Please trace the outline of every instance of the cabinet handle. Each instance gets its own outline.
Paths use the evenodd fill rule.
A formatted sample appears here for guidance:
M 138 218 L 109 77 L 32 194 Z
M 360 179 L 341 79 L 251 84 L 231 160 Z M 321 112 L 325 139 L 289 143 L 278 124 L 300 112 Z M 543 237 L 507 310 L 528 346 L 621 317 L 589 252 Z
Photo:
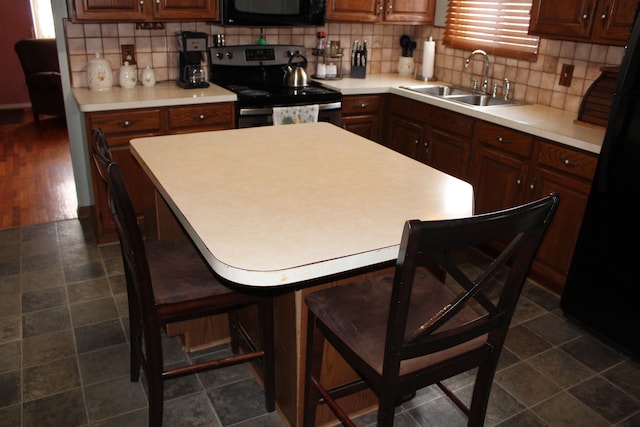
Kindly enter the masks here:
M 570 167 L 575 167 L 579 165 L 579 162 L 575 161 L 572 161 L 568 159 L 561 157 L 560 159 L 563 164 Z
M 533 193 L 535 189 L 536 183 L 537 178 L 535 177 L 534 177 L 529 187 L 531 192 Z
M 383 7 L 382 0 L 379 0 L 378 2 L 378 6 L 377 10 L 376 15 L 381 15 L 383 11 Z
M 516 181 L 517 186 L 520 187 L 522 183 L 522 176 L 519 176 Z
M 141 11 L 144 11 L 144 0 L 140 0 L 139 2 Z
M 121 121 L 121 126 L 126 127 L 128 127 L 134 124 L 136 122 L 131 120 L 126 120 L 122 122 Z
M 362 108 L 366 108 L 368 105 L 368 103 L 361 103 L 360 106 Z
M 428 154 L 429 152 L 429 147 L 430 139 L 428 138 L 426 138 L 424 144 L 425 149 L 425 153 Z
M 207 117 L 206 116 L 205 114 L 201 114 L 197 116 L 194 116 L 190 117 L 194 120 L 203 120 Z
M 511 142 L 511 140 L 504 138 L 500 136 L 496 136 L 496 139 L 499 143 L 504 144 L 510 144 Z
M 392 0 L 390 0 L 388 1 L 387 12 L 387 16 L 391 15 L 393 11 L 393 5 Z
M 160 0 L 156 0 L 156 10 L 159 11 L 160 9 Z
M 604 26 L 608 18 L 608 15 L 610 10 L 610 6 L 608 4 L 607 7 L 605 7 L 601 15 L 601 22 L 603 26 Z

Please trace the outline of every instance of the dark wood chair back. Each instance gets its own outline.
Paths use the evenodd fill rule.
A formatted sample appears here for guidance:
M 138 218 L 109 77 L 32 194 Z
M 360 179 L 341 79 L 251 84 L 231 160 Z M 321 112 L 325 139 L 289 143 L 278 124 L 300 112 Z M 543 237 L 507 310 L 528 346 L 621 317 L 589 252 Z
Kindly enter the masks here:
M 305 425 L 310 427 L 314 423 L 318 401 L 326 402 L 345 425 L 354 425 L 335 400 L 339 397 L 371 387 L 379 397 L 378 426 L 393 426 L 394 409 L 400 399 L 430 384 L 437 384 L 469 418 L 469 425 L 483 425 L 495 370 L 515 308 L 540 243 L 554 215 L 560 200 L 556 193 L 542 199 L 506 210 L 459 219 L 439 221 L 406 221 L 394 275 L 383 276 L 320 291 L 309 295 L 305 298 L 309 311 L 305 408 Z M 320 382 L 323 343 L 326 338 L 363 378 L 356 383 L 327 388 Z M 470 408 L 442 384 L 441 380 L 479 367 Z M 469 269 L 459 254 L 479 247 L 491 247 L 497 254 L 481 269 Z

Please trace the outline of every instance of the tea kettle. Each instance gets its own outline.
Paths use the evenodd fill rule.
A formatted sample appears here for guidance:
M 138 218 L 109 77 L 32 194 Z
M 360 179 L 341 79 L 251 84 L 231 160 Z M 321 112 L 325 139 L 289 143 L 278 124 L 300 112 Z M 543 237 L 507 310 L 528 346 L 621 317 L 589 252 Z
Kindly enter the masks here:
M 306 87 L 308 84 L 308 76 L 305 69 L 307 65 L 307 60 L 305 56 L 299 53 L 295 53 L 289 58 L 289 62 L 284 68 L 284 85 L 290 87 L 296 88 L 301 87 Z M 303 61 L 293 62 L 294 58 L 301 58 Z

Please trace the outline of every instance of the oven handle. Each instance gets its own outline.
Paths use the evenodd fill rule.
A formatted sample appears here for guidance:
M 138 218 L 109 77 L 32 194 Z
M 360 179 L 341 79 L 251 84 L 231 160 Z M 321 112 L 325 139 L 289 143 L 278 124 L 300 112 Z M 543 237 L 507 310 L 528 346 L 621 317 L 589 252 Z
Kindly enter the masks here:
M 248 116 L 269 115 L 273 114 L 273 107 L 267 107 L 265 108 L 241 108 L 239 112 L 239 116 Z M 319 104 L 319 111 L 333 110 L 337 110 L 341 109 L 341 102 L 340 101 L 336 102 L 323 104 Z

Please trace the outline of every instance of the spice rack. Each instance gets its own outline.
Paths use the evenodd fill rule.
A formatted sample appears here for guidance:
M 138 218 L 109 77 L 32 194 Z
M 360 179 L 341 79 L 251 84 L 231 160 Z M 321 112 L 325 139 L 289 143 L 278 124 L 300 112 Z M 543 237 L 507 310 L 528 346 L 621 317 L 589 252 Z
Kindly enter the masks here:
M 314 48 L 311 53 L 315 58 L 315 66 L 316 74 L 312 74 L 312 78 L 322 80 L 338 80 L 342 79 L 342 60 L 344 49 L 340 47 L 333 52 L 329 49 L 320 49 Z M 318 73 L 319 65 L 324 66 L 327 71 L 324 75 Z M 336 72 L 334 76 L 333 73 L 329 73 L 329 68 L 332 64 L 336 66 Z

